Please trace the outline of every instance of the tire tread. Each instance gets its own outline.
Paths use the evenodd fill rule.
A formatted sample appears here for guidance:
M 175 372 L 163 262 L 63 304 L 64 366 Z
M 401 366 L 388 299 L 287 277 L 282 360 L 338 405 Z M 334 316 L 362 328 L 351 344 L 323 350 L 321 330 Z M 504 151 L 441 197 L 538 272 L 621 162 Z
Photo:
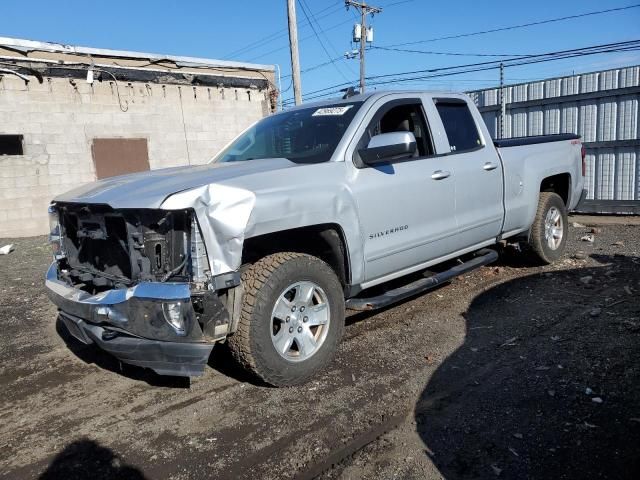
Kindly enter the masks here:
M 553 263 L 554 259 L 548 257 L 543 244 L 544 238 L 544 220 L 545 214 L 549 207 L 549 204 L 556 198 L 564 205 L 562 198 L 557 193 L 544 191 L 540 193 L 537 209 L 531 230 L 529 243 L 536 257 L 545 264 Z M 564 234 L 566 237 L 568 230 L 566 212 L 563 211 L 563 226 L 565 230 Z
M 260 343 L 252 340 L 252 323 L 262 310 L 271 309 L 260 297 L 260 292 L 270 288 L 270 280 L 277 270 L 292 260 L 308 258 L 311 262 L 320 260 L 307 254 L 292 252 L 279 252 L 262 258 L 253 264 L 241 274 L 241 279 L 244 285 L 244 294 L 237 331 L 227 339 L 233 358 L 245 369 L 268 384 L 277 385 L 290 385 L 302 383 L 308 380 L 311 374 L 303 377 L 288 375 L 286 371 L 271 368 L 263 362 L 255 361 L 263 347 Z

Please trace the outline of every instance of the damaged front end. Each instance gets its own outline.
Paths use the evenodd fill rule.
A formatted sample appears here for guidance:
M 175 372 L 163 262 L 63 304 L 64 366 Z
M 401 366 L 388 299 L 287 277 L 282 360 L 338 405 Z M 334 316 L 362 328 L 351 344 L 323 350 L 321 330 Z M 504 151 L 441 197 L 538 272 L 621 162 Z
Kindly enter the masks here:
M 61 319 L 73 336 L 87 344 L 95 343 L 124 362 L 150 368 L 160 374 L 190 376 L 202 374 L 214 343 L 224 339 L 229 332 L 230 319 L 226 305 L 232 300 L 228 291 L 240 283 L 236 272 L 222 276 L 212 276 L 206 250 L 195 213 L 192 209 L 171 210 L 149 209 L 114 209 L 105 205 L 69 203 L 58 203 L 50 207 L 51 233 L 54 261 L 47 272 L 46 283 L 49 296 L 59 309 Z

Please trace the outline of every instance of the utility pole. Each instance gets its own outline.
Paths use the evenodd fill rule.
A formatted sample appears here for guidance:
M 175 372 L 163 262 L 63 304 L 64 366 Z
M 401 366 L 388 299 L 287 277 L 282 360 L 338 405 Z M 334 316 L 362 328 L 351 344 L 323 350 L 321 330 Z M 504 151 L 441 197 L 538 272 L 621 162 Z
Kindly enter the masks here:
M 296 0 L 287 0 L 288 25 L 289 29 L 290 51 L 291 59 L 292 75 L 295 104 L 298 105 L 302 103 L 302 95 L 300 75 L 300 70 L 298 46 L 297 30 L 296 11 L 295 6 Z
M 359 90 L 361 94 L 365 92 L 365 50 L 368 34 L 368 29 L 366 23 L 367 15 L 372 14 L 381 13 L 383 9 L 368 5 L 364 1 L 360 2 L 352 0 L 345 0 L 345 5 L 347 9 L 351 6 L 354 7 L 360 11 L 361 18 L 360 37 L 359 39 L 360 43 L 360 86 Z
M 506 107 L 504 91 L 504 64 L 500 62 L 500 93 L 499 91 L 500 99 L 500 114 L 498 120 L 498 134 L 500 139 L 504 139 L 505 133 L 504 128 L 506 116 Z

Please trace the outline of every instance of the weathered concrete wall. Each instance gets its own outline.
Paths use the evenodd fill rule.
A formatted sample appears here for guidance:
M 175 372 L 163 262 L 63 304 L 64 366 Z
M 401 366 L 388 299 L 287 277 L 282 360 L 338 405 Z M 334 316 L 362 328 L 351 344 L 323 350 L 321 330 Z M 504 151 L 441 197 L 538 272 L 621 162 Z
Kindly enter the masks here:
M 269 110 L 266 91 L 119 82 L 120 103 L 115 82 L 95 82 L 92 86 L 83 81 L 61 78 L 45 78 L 43 85 L 32 80 L 28 85 L 21 79 L 7 75 L 0 78 L 0 134 L 24 134 L 24 156 L 0 156 L 0 237 L 30 236 L 48 233 L 47 207 L 53 196 L 96 179 L 91 147 L 93 138 L 147 138 L 150 168 L 155 169 L 180 165 L 205 163 L 211 156 L 248 125 L 267 114 Z

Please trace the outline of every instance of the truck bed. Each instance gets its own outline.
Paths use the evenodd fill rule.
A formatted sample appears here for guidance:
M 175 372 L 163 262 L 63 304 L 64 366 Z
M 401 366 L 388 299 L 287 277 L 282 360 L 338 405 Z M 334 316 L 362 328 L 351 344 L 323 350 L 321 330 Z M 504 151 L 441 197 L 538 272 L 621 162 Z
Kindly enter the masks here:
M 580 136 L 576 134 L 566 133 L 556 134 L 532 136 L 516 137 L 505 139 L 496 139 L 492 141 L 497 148 L 505 148 L 517 146 L 529 145 L 569 140 L 575 140 L 580 138 Z
M 567 185 L 566 199 L 568 211 L 576 207 L 582 192 L 583 173 L 581 169 L 581 145 L 580 136 L 573 134 L 547 135 L 494 140 L 494 144 L 503 164 L 504 176 L 504 194 L 505 216 L 503 231 L 504 238 L 526 231 L 531 224 L 535 215 L 538 195 L 544 189 L 541 184 L 543 180 L 556 178 L 558 182 Z

